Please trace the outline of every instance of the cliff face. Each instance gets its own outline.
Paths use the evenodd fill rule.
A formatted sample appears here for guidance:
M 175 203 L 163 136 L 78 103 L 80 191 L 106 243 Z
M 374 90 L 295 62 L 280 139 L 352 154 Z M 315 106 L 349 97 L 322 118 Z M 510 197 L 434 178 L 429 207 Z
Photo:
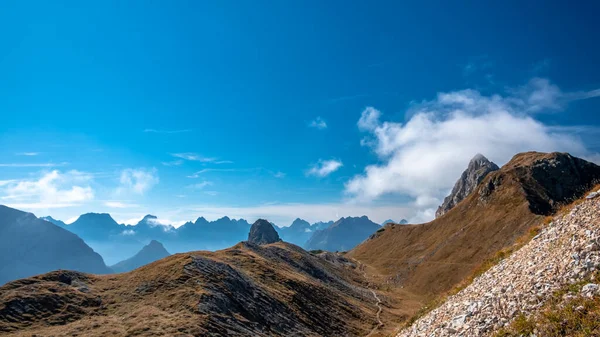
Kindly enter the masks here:
M 436 218 L 441 216 L 447 212 L 467 197 L 488 174 L 499 169 L 499 168 L 495 163 L 491 162 L 481 154 L 477 154 L 470 162 L 466 170 L 464 171 L 459 179 L 455 184 L 450 194 L 446 197 L 441 205 L 436 212 Z

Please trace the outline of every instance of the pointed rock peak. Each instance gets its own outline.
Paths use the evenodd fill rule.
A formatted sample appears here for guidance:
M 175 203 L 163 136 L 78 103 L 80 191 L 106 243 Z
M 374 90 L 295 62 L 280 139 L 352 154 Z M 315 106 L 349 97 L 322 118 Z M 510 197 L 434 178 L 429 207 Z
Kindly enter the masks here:
M 218 221 L 231 221 L 231 219 L 227 216 L 223 216 L 223 217 L 217 220 Z
M 160 242 L 155 240 L 151 240 L 150 242 L 146 247 L 156 248 L 160 248 L 164 249 L 164 246 Z
M 467 197 L 487 175 L 491 172 L 499 170 L 499 168 L 495 163 L 491 162 L 484 156 L 478 153 L 471 160 L 466 170 L 462 174 L 454 186 L 451 192 L 444 200 L 436 212 L 436 218 L 441 216 L 446 213 L 455 206 Z
M 268 244 L 277 242 L 281 241 L 281 240 L 277 232 L 269 221 L 263 219 L 259 219 L 251 226 L 250 231 L 248 237 L 248 242 L 261 245 L 262 244 Z
M 399 224 L 408 224 L 408 220 L 404 219 L 400 220 Z
M 205 224 L 209 222 L 204 218 L 204 217 L 200 217 L 196 219 L 195 224 Z
M 381 225 L 384 226 L 389 223 L 395 223 L 395 221 L 391 219 L 389 219 L 383 222 L 382 223 Z
M 306 228 L 310 227 L 310 223 L 302 219 L 298 218 L 296 218 L 292 223 L 290 226 L 296 228 L 296 227 L 301 228 Z
M 153 215 L 147 214 L 149 215 L 144 216 L 143 220 L 156 219 L 157 219 L 157 217 Z

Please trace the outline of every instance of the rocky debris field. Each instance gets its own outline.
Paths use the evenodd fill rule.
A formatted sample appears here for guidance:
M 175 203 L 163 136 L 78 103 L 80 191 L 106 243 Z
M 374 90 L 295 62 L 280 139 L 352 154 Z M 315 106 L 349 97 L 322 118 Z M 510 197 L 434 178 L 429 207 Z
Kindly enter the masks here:
M 600 268 L 600 191 L 590 193 L 583 202 L 573 207 L 569 213 L 558 216 L 527 244 L 477 278 L 467 287 L 458 293 L 447 298 L 446 302 L 419 319 L 411 326 L 401 331 L 396 337 L 421 336 L 488 336 L 497 330 L 506 326 L 520 314 L 529 315 L 534 314 L 555 291 L 568 284 L 579 282 Z M 598 284 L 590 283 L 583 287 L 581 295 L 587 297 L 600 295 Z

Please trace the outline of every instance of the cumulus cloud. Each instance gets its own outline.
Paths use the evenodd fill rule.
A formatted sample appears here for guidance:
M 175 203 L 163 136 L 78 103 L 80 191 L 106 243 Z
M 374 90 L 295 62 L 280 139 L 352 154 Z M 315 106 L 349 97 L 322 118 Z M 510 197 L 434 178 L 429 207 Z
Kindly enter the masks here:
M 12 180 L 6 181 L 1 185 L 3 194 L 0 198 L 5 203 L 12 207 L 30 209 L 44 209 L 77 206 L 94 198 L 94 192 L 90 184 L 92 179 L 92 175 L 80 171 L 72 170 L 64 173 L 54 169 L 53 171 L 41 173 L 39 179 L 25 180 Z
M 122 171 L 120 177 L 120 186 L 117 190 L 117 193 L 128 193 L 143 194 L 150 189 L 159 182 L 159 178 L 156 169 L 142 169 L 144 168 L 137 169 L 133 169 L 129 168 Z
M 498 94 L 487 96 L 475 90 L 465 90 L 438 94 L 436 99 L 413 106 L 406 114 L 411 117 L 404 123 L 382 120 L 382 113 L 371 106 L 364 110 L 357 124 L 359 129 L 368 134 L 361 143 L 372 148 L 379 159 L 379 163 L 367 166 L 362 174 L 356 175 L 345 184 L 345 192 L 351 199 L 366 202 L 375 200 L 387 194 L 407 195 L 413 198 L 416 209 L 420 210 L 422 219 L 432 218 L 436 207 L 448 192 L 474 155 L 479 152 L 499 164 L 504 164 L 516 153 L 526 151 L 565 151 L 582 156 L 591 156 L 578 136 L 560 127 L 550 127 L 535 119 L 534 113 L 561 110 L 569 100 L 575 99 L 572 94 L 564 93 L 555 85 L 544 79 L 533 79 L 525 86 L 511 90 L 503 96 Z M 591 96 L 593 91 L 586 94 Z
M 308 124 L 309 126 L 310 127 L 322 130 L 327 128 L 327 124 L 325 120 L 322 117 L 318 116 Z
M 306 173 L 307 175 L 311 175 L 319 177 L 324 177 L 334 172 L 344 165 L 342 162 L 334 159 L 329 160 L 319 160 L 317 164 L 313 165 Z

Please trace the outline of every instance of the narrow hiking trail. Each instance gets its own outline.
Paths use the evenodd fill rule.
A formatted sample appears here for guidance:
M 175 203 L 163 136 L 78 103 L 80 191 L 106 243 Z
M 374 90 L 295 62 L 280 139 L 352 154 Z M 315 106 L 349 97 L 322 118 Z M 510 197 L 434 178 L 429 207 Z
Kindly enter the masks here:
M 360 268 L 363 272 L 363 276 L 367 283 L 367 289 L 371 292 L 373 296 L 376 301 L 376 305 L 378 309 L 376 315 L 376 320 L 378 324 L 372 329 L 366 337 L 369 337 L 376 333 L 378 329 L 382 327 L 384 324 L 381 319 L 382 305 L 381 306 L 382 301 L 381 300 L 375 291 L 375 290 L 371 289 L 370 284 L 371 284 L 367 277 L 367 274 L 363 264 L 359 262 L 358 262 L 360 265 L 359 270 Z

